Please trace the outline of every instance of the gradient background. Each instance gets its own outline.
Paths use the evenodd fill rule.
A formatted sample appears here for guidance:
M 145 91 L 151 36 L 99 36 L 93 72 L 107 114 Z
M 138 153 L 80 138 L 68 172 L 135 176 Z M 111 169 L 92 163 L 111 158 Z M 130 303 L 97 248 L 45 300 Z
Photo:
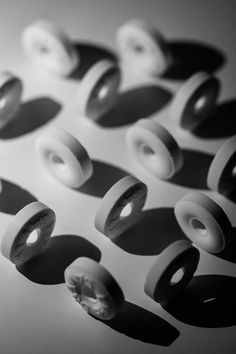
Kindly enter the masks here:
M 22 106 L 16 124 L 0 134 L 0 175 L 3 181 L 3 192 L 0 198 L 0 228 L 2 234 L 16 212 L 26 204 L 37 199 L 55 209 L 57 221 L 52 239 L 46 252 L 28 264 L 18 269 L 1 255 L 0 260 L 0 350 L 1 354 L 106 353 L 233 353 L 236 349 L 235 328 L 236 268 L 235 241 L 227 251 L 217 257 L 201 251 L 200 263 L 194 279 L 180 298 L 164 309 L 145 295 L 143 291 L 145 276 L 159 253 L 170 243 L 184 237 L 173 216 L 173 205 L 189 190 L 202 190 L 223 206 L 234 227 L 234 235 L 236 226 L 235 204 L 206 188 L 206 173 L 213 156 L 228 136 L 236 133 L 235 122 L 236 103 L 235 98 L 236 84 L 235 73 L 236 61 L 235 22 L 236 4 L 233 0 L 180 1 L 159 0 L 138 1 L 124 0 L 116 1 L 102 0 L 90 1 L 0 0 L 0 70 L 10 70 L 24 80 L 24 94 Z M 104 119 L 104 126 L 98 126 L 79 118 L 74 99 L 79 82 L 87 67 L 107 53 L 98 48 L 104 47 L 115 54 L 115 31 L 123 22 L 136 17 L 144 19 L 157 26 L 167 37 L 173 50 L 187 61 L 164 78 L 148 80 L 130 75 L 124 68 L 121 92 L 114 109 Z M 124 309 L 116 319 L 106 323 L 98 321 L 89 316 L 73 301 L 63 282 L 63 272 L 66 266 L 79 256 L 92 257 L 106 266 L 115 277 L 124 291 L 126 302 Z M 128 125 L 138 119 L 152 114 L 172 132 L 184 151 L 185 167 L 171 182 L 156 181 L 142 173 L 131 159 L 125 145 L 125 134 Z M 64 28 L 82 52 L 81 67 L 73 78 L 62 80 L 51 77 L 32 66 L 24 55 L 20 39 L 21 32 L 26 25 L 38 18 L 49 19 Z M 86 147 L 94 163 L 95 173 L 86 186 L 77 191 L 71 190 L 59 184 L 46 173 L 35 158 L 34 141 L 49 126 L 61 127 L 73 133 Z M 102 196 L 113 183 L 130 172 L 147 183 L 149 191 L 148 198 L 138 226 L 132 229 L 119 245 L 115 245 L 97 231 L 93 224 L 94 216 Z M 216 110 L 208 123 L 194 136 L 179 130 L 168 120 L 168 112 L 171 96 L 191 71 L 205 68 L 216 74 L 222 80 L 222 89 Z

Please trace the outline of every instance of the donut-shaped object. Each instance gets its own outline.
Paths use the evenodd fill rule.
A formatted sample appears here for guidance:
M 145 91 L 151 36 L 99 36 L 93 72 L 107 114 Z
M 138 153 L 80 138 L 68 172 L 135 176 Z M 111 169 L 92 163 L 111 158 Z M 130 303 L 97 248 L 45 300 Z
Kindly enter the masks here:
M 76 96 L 76 104 L 78 112 L 82 115 L 95 121 L 99 119 L 104 113 L 108 111 L 113 104 L 117 94 L 120 83 L 121 78 L 121 74 L 119 69 L 116 63 L 109 60 L 104 59 L 94 64 L 88 71 L 80 83 Z
M 57 129 L 51 129 L 37 139 L 35 146 L 37 155 L 48 172 L 60 182 L 70 188 L 77 188 L 83 184 L 89 179 L 93 172 L 93 168 L 92 163 L 86 150 L 73 135 L 65 131 Z
M 169 300 L 177 295 L 185 288 L 192 278 L 198 266 L 200 255 L 199 251 L 187 240 L 180 240 L 173 243 L 169 246 L 158 256 L 156 261 L 149 271 L 147 275 L 144 287 L 144 290 L 147 295 L 157 302 L 163 304 L 168 302 Z
M 174 211 L 177 220 L 182 230 L 190 240 L 198 246 L 210 253 L 219 253 L 225 248 L 232 236 L 232 226 L 227 216 L 221 207 L 209 197 L 199 192 L 189 192 L 175 204 Z
M 163 74 L 167 69 L 169 67 L 172 60 L 168 45 L 160 32 L 152 26 L 141 20 L 133 20 L 121 26 L 118 30 L 116 37 L 119 55 L 122 62 L 127 65 L 138 74 L 157 75 Z
M 147 186 L 139 180 L 132 176 L 126 176 L 113 185 L 104 196 L 95 216 L 95 226 L 99 231 L 107 236 L 112 240 L 113 240 L 121 234 L 135 222 L 145 203 L 147 195 Z
M 236 193 L 236 134 L 234 136 L 227 140 L 218 151 L 215 156 L 211 163 L 208 173 L 207 180 L 208 187 L 230 198 L 230 196 Z
M 93 260 L 85 257 L 81 257 L 76 259 L 73 263 L 66 268 L 65 273 L 65 281 L 68 288 L 74 298 L 82 307 L 89 314 L 102 320 L 110 320 L 116 315 L 124 303 L 124 295 L 119 285 L 113 277 L 104 267 Z
M 19 108 L 21 100 L 22 95 L 23 87 L 22 81 L 9 72 L 2 72 L 0 75 L 0 130 L 2 129 L 9 123 L 13 120 Z
M 209 116 L 215 107 L 216 100 L 217 100 L 220 88 L 220 84 L 218 79 L 212 76 L 205 72 L 198 72 L 190 77 L 180 88 L 176 94 L 170 108 L 170 117 L 174 122 L 182 128 L 188 130 L 194 130 L 203 120 Z
M 42 203 L 40 202 L 32 202 L 20 210 L 13 218 L 10 224 L 4 234 L 1 243 L 1 253 L 8 259 L 16 265 L 20 265 L 25 263 L 37 255 L 41 253 L 47 244 L 55 226 L 56 217 L 54 211 Z M 36 238 L 34 238 L 34 242 L 29 242 L 32 232 L 36 232 Z
M 26 27 L 22 34 L 22 42 L 24 50 L 31 60 L 39 67 L 41 67 L 53 74 L 59 76 L 68 76 L 79 65 L 79 56 L 70 40 L 62 30 L 52 23 L 44 20 L 38 20 Z
M 155 178 L 169 179 L 183 166 L 183 157 L 182 152 L 176 141 L 172 136 L 165 128 L 155 121 L 148 119 L 141 119 L 127 130 L 126 141 L 129 149 L 132 155 L 144 171 Z

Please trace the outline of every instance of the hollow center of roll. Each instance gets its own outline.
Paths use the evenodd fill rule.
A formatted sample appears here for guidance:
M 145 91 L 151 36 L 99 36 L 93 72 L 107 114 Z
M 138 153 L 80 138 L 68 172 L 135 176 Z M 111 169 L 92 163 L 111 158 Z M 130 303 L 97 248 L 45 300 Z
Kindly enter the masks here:
M 194 109 L 196 113 L 197 113 L 203 109 L 205 107 L 206 103 L 207 100 L 205 96 L 200 97 L 195 103 L 194 108 Z
M 129 202 L 129 204 L 128 202 L 122 210 L 120 214 L 120 218 L 125 218 L 129 216 L 132 212 L 133 207 L 133 203 L 131 202 Z
M 172 286 L 173 285 L 174 285 L 180 282 L 184 275 L 184 270 L 185 272 L 184 268 L 181 268 L 177 270 L 173 275 L 170 282 Z
M 213 301 L 217 299 L 214 297 L 210 298 L 208 298 L 204 300 L 203 299 L 203 303 L 208 303 Z
M 34 44 L 34 46 L 38 52 L 40 52 L 42 54 L 48 54 L 50 52 L 49 47 L 44 44 L 45 43 L 39 42 L 36 41 Z
M 58 168 L 62 170 L 64 170 L 66 167 L 66 165 L 62 158 L 56 154 L 52 153 L 54 154 L 51 154 L 50 159 L 51 157 L 51 162 Z
M 36 229 L 32 231 L 28 237 L 26 243 L 29 247 L 30 246 L 36 243 L 39 237 L 39 229 Z
M 101 100 L 105 98 L 108 94 L 108 87 L 107 85 L 103 85 L 100 89 L 98 93 L 98 98 Z
M 191 221 L 191 223 L 192 227 L 196 230 L 199 235 L 203 236 L 207 236 L 208 232 L 206 227 L 205 226 L 200 220 L 193 218 Z
M 157 159 L 156 153 L 147 145 L 145 144 L 143 144 L 141 148 L 142 148 L 143 153 L 146 157 L 147 158 L 152 162 L 155 162 Z
M 144 48 L 141 44 L 134 40 L 131 40 L 130 43 L 131 48 L 133 48 L 134 52 L 138 54 L 142 54 L 144 52 Z
M 7 100 L 6 101 L 6 97 L 2 97 L 2 99 L 0 96 L 0 110 L 4 108 L 5 105 Z
M 87 298 L 88 301 L 93 302 L 97 302 L 97 299 L 95 291 L 89 286 L 88 286 L 84 283 L 82 283 L 82 291 L 83 295 Z

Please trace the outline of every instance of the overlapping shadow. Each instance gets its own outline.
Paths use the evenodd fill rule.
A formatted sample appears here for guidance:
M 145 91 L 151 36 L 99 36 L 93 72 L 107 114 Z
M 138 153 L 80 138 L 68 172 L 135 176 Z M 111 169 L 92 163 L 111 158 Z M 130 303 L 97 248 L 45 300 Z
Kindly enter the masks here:
M 97 122 L 100 125 L 107 128 L 111 128 L 123 126 L 134 123 L 141 118 L 147 117 L 161 110 L 170 100 L 172 96 L 170 92 L 163 88 L 153 85 L 149 85 L 151 86 L 146 86 L 137 88 L 118 94 L 117 98 L 112 108 L 101 117 L 99 119 Z
M 5 129 L 0 131 L 0 139 L 10 139 L 18 137 L 29 133 L 46 124 L 51 120 L 58 114 L 61 109 L 61 105 L 57 102 L 47 97 L 44 97 L 31 100 L 22 104 L 15 118 Z
M 124 306 L 121 310 L 116 316 L 116 317 L 108 321 L 104 321 L 98 320 L 116 331 L 125 335 L 132 338 L 148 343 L 163 346 L 169 346 L 177 339 L 180 334 L 178 330 L 173 326 L 158 316 L 134 304 L 130 303 L 126 301 Z
M 179 185 L 185 187 L 197 189 L 208 189 L 207 184 L 207 176 L 210 165 L 214 157 L 213 155 L 203 152 L 192 150 L 182 149 L 184 159 L 184 163 L 182 167 L 172 178 L 168 180 L 168 182 Z
M 186 237 L 183 233 L 178 224 L 175 217 L 173 208 L 160 208 L 156 209 L 150 209 L 141 212 L 136 221 L 136 223 L 127 230 L 114 241 L 117 246 L 129 253 L 137 255 L 158 255 L 168 246 L 172 243 L 180 239 L 186 239 Z
M 78 53 L 80 60 L 78 66 L 72 73 L 72 74 L 68 77 L 75 80 L 81 80 L 88 70 L 91 67 L 97 62 L 101 60 L 106 59 L 111 60 L 116 62 L 117 60 L 116 55 L 109 50 L 100 46 L 94 45 L 96 44 L 84 43 L 74 43 L 74 45 Z
M 236 325 L 236 308 L 235 304 L 236 292 L 236 278 L 230 276 L 220 275 L 207 275 L 195 276 L 189 284 L 181 294 L 162 307 L 178 320 L 190 325 L 202 327 L 216 328 L 232 326 Z
M 215 254 L 215 256 L 233 263 L 236 263 L 236 228 L 234 227 L 232 231 L 232 236 L 229 245 L 220 253 Z
M 77 257 L 87 257 L 99 262 L 101 258 L 101 253 L 99 249 L 83 237 L 74 235 L 61 235 L 56 237 L 51 238 L 47 247 L 42 253 L 23 265 L 17 266 L 17 270 L 31 281 L 40 284 L 48 285 L 64 283 L 64 271 Z
M 201 124 L 193 131 L 193 134 L 200 138 L 207 139 L 211 139 L 224 138 L 229 137 L 236 134 L 236 118 L 235 120 L 236 114 L 236 99 L 230 100 L 222 103 L 216 106 L 213 112 L 207 119 L 203 120 Z
M 102 198 L 109 189 L 119 180 L 129 174 L 129 173 L 115 166 L 96 160 L 92 160 L 94 170 L 92 175 L 90 179 L 83 185 L 76 190 L 79 192 L 90 195 Z
M 221 68 L 225 64 L 226 58 L 224 53 L 217 48 L 205 43 L 198 41 L 189 41 L 175 40 L 168 43 L 172 54 L 174 59 L 172 65 L 169 69 L 164 75 L 165 78 L 170 79 L 185 80 L 193 74 L 199 71 L 206 71 L 212 73 Z
M 37 201 L 37 200 L 31 193 L 12 182 L 10 182 L 4 179 L 0 179 L 2 180 L 2 192 L 0 195 L 0 212 L 1 212 L 14 215 L 21 209 L 29 203 Z

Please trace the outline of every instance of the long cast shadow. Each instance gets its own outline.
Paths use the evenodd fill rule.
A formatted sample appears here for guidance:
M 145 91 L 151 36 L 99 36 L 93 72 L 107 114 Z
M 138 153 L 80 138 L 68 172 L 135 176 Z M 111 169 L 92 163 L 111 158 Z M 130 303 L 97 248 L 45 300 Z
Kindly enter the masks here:
M 46 124 L 54 118 L 58 114 L 61 109 L 61 105 L 57 102 L 47 97 L 44 97 L 31 100 L 22 104 L 16 116 L 12 122 L 4 129 L 0 131 L 0 139 L 10 139 L 18 137 L 29 133 Z
M 208 153 L 192 150 L 182 149 L 184 159 L 184 163 L 182 167 L 172 178 L 167 181 L 168 182 L 179 185 L 185 187 L 197 189 L 203 189 L 208 190 L 207 181 L 207 175 L 209 168 L 214 156 Z
M 177 339 L 180 334 L 178 330 L 173 326 L 158 316 L 134 304 L 130 303 L 126 301 L 124 306 L 121 310 L 116 316 L 116 317 L 108 321 L 99 321 L 105 324 L 116 331 L 125 335 L 132 338 L 148 343 L 163 346 L 169 346 Z
M 168 42 L 173 58 L 173 63 L 169 69 L 163 76 L 168 79 L 173 79 L 182 80 L 186 79 L 195 73 L 199 71 L 206 71 L 212 73 L 221 68 L 225 63 L 226 59 L 225 55 L 222 51 L 215 47 L 209 44 L 204 43 L 200 41 L 191 41 L 176 40 Z
M 1 212 L 14 215 L 29 203 L 37 201 L 37 200 L 31 193 L 12 182 L 10 182 L 4 179 L 0 179 L 2 180 L 2 192 L 0 195 L 0 212 Z
M 207 119 L 203 120 L 201 124 L 193 131 L 193 134 L 200 138 L 209 139 L 226 138 L 236 134 L 236 124 L 235 120 L 236 114 L 236 100 L 234 99 L 222 103 L 216 106 L 213 112 Z
M 235 304 L 236 292 L 236 278 L 234 277 L 222 275 L 207 275 L 195 276 L 189 284 L 181 294 L 162 307 L 178 320 L 190 325 L 201 327 L 215 328 L 232 326 L 236 325 L 236 308 Z
M 136 221 L 136 223 L 127 230 L 114 241 L 117 246 L 129 253 L 137 255 L 158 255 L 168 246 L 173 242 L 182 239 L 186 239 L 186 237 L 180 228 L 175 217 L 173 208 L 159 208 L 157 209 L 150 209 L 141 212 Z
M 82 193 L 94 196 L 103 198 L 105 194 L 117 181 L 124 177 L 129 173 L 113 165 L 108 164 L 102 161 L 92 160 L 94 170 L 91 177 L 85 184 L 78 188 L 76 190 Z
M 92 43 L 81 43 L 83 42 L 77 43 L 77 41 L 74 45 L 79 56 L 80 60 L 78 66 L 72 73 L 69 77 L 70 78 L 76 80 L 81 80 L 88 70 L 91 67 L 97 62 L 104 59 L 112 60 L 113 62 L 117 62 L 117 59 L 114 53 L 107 49 Z
M 64 283 L 64 271 L 77 257 L 87 257 L 99 262 L 101 258 L 101 253 L 99 249 L 83 237 L 74 235 L 59 235 L 50 239 L 48 245 L 42 253 L 25 264 L 16 267 L 18 271 L 30 280 L 38 284 L 51 285 Z
M 134 123 L 141 118 L 147 117 L 161 110 L 170 100 L 172 96 L 170 92 L 163 88 L 154 85 L 150 85 L 133 89 L 117 95 L 117 98 L 112 108 L 107 112 L 101 116 L 96 123 L 104 127 L 109 128 L 119 127 Z

